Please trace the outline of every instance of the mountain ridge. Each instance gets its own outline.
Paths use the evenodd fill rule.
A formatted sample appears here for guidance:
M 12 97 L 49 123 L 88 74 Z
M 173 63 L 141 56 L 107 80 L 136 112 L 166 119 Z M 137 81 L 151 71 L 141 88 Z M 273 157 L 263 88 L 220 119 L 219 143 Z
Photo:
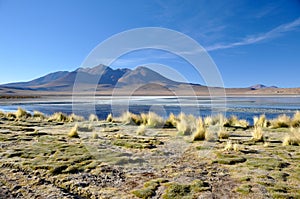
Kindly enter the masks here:
M 121 68 L 113 69 L 107 66 L 101 64 L 91 68 L 78 68 L 75 70 L 70 72 L 68 71 L 60 71 L 52 73 L 47 74 L 43 76 L 32 80 L 27 82 L 20 82 L 5 84 L 0 86 L 15 88 L 20 89 L 56 91 L 71 90 L 75 82 L 78 84 L 85 84 L 83 85 L 95 84 L 96 81 L 99 86 L 113 87 L 116 86 L 120 87 L 124 87 L 129 86 L 135 84 L 156 84 L 172 86 L 177 86 L 181 84 L 188 84 L 171 80 L 152 70 L 148 68 L 143 66 L 139 66 L 133 70 L 126 68 Z
M 261 89 L 274 88 L 279 88 L 276 86 L 267 86 L 263 84 L 256 84 L 251 86 L 248 88 L 255 90 Z
M 26 91 L 43 92 L 56 93 L 54 92 L 64 93 L 73 93 L 73 85 L 79 86 L 84 91 L 95 91 L 95 87 L 98 92 L 108 96 L 115 88 L 120 93 L 126 94 L 133 86 L 140 89 L 140 94 L 151 95 L 149 94 L 165 93 L 160 91 L 164 88 L 170 92 L 176 92 L 187 91 L 183 94 L 190 94 L 191 88 L 203 95 L 209 94 L 208 87 L 200 84 L 179 82 L 170 79 L 144 66 L 139 66 L 134 69 L 122 68 L 113 69 L 107 66 L 101 64 L 97 66 L 89 68 L 78 68 L 72 71 L 61 71 L 53 72 L 27 82 L 19 82 L 0 85 L 0 90 L 4 91 L 1 93 L 16 93 L 21 92 L 26 93 Z M 232 94 L 278 94 L 300 94 L 300 88 L 279 88 L 275 86 L 267 86 L 263 84 L 257 84 L 249 87 L 239 88 L 217 88 L 220 89 L 225 89 L 227 93 Z

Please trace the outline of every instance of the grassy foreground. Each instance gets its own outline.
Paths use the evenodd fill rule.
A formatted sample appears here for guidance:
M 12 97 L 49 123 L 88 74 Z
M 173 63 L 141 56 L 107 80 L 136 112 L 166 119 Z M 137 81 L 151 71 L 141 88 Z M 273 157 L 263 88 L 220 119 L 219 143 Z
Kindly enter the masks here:
M 35 111 L 32 115 L 20 109 L 15 113 L 0 113 L 0 198 L 166 198 L 300 198 L 300 147 L 297 114 L 292 118 L 286 118 L 282 116 L 276 120 L 269 121 L 263 116 L 254 119 L 254 126 L 250 126 L 247 122 L 234 117 L 226 118 L 219 116 L 215 118 L 196 118 L 182 114 L 178 116 L 171 115 L 168 119 L 164 120 L 153 113 L 138 115 L 126 113 L 119 118 L 115 118 L 110 115 L 106 121 L 98 121 L 97 116 L 91 115 L 88 121 L 79 116 L 57 113 L 49 117 Z

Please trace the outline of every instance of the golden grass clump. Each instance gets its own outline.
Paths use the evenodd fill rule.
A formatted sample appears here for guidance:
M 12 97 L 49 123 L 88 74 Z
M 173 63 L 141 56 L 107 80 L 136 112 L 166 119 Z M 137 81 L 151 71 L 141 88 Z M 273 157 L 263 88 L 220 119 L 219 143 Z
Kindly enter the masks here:
M 254 127 L 254 129 L 252 133 L 252 138 L 253 140 L 258 142 L 260 141 L 264 141 L 264 136 L 263 132 L 262 127 Z
M 78 126 L 76 123 L 74 127 L 72 127 L 72 128 L 68 134 L 68 137 L 73 138 L 79 138 L 78 131 Z
M 54 114 L 50 116 L 48 120 L 50 121 L 63 122 L 68 122 L 69 119 L 67 115 L 66 115 L 61 112 L 58 112 L 54 113 Z
M 265 115 L 263 114 L 264 115 L 260 115 L 258 118 L 257 116 L 253 117 L 254 126 L 257 127 L 267 127 L 268 125 L 267 120 Z
M 234 149 L 233 146 L 233 145 L 231 140 L 227 141 L 227 142 L 224 148 L 224 151 L 232 151 Z
M 98 139 L 99 137 L 99 135 L 95 132 L 93 132 L 92 137 L 92 139 Z
M 192 133 L 192 131 L 190 127 L 189 126 L 189 125 L 186 120 L 179 120 L 181 121 L 177 122 L 176 126 L 178 133 L 184 135 L 188 135 Z
M 171 112 L 168 118 L 165 123 L 165 126 L 170 128 L 175 127 L 176 127 L 178 120 L 174 114 L 172 113 Z
M 239 120 L 239 126 L 245 128 L 247 128 L 249 125 L 248 121 L 244 119 L 240 119 L 242 120 Z
M 222 114 L 219 114 L 213 117 L 213 120 L 216 126 L 218 123 L 221 127 L 222 126 L 227 122 L 227 118 Z
M 188 115 L 188 116 L 183 113 L 180 113 L 178 117 L 179 119 L 179 120 L 176 125 L 176 129 L 177 128 L 179 134 L 184 135 L 191 135 L 196 129 L 196 118 L 192 115 Z
M 231 140 L 227 141 L 227 142 L 223 150 L 226 151 L 234 151 L 238 152 L 242 150 L 243 148 L 242 146 L 236 143 L 233 144 Z
M 44 114 L 38 111 L 34 111 L 33 116 L 34 118 L 45 119 L 46 118 Z
M 135 124 L 139 125 L 143 123 L 142 119 L 140 115 L 138 115 L 131 113 L 128 111 L 127 111 L 123 113 L 119 119 L 122 123 L 127 124 Z
M 283 142 L 283 146 L 293 145 L 298 146 L 300 146 L 300 128 L 291 128 L 291 130 L 288 135 L 285 136 Z
M 218 134 L 218 138 L 221 139 L 228 139 L 229 137 L 229 132 L 227 131 L 226 130 L 222 125 L 219 129 Z
M 15 113 L 16 118 L 20 119 L 21 118 L 26 118 L 32 116 L 23 109 L 19 107 L 18 108 L 18 109 Z
M 0 111 L 0 117 L 5 117 L 6 115 L 6 113 L 2 111 Z
M 279 115 L 277 118 L 270 121 L 272 129 L 273 128 L 286 128 L 290 127 L 291 123 L 291 121 L 292 121 L 290 117 L 284 114 L 283 115 Z
M 97 115 L 93 114 L 90 114 L 89 117 L 89 121 L 92 122 L 97 122 L 99 120 Z
M 147 123 L 148 118 L 148 114 L 142 113 L 139 115 L 141 116 L 142 124 L 146 125 Z
M 224 124 L 227 120 L 224 116 L 223 114 L 217 114 L 219 115 L 212 116 L 208 116 L 204 118 L 204 122 L 206 126 L 211 126 L 218 125 L 223 126 Z
M 144 122 L 143 121 L 140 115 L 135 114 L 131 113 L 131 120 L 133 124 L 140 125 Z
M 231 126 L 229 127 L 236 126 L 239 124 L 239 120 L 238 120 L 237 116 L 232 115 L 230 118 L 228 118 L 226 125 L 227 126 Z
M 84 117 L 77 115 L 73 113 L 72 114 L 68 116 L 68 121 L 71 122 L 77 122 L 84 121 Z
M 296 111 L 294 115 L 293 116 L 291 124 L 291 126 L 295 128 L 300 127 L 300 111 Z
M 240 120 L 236 117 L 238 116 L 234 116 L 234 115 L 229 118 L 227 120 L 224 124 L 224 126 L 229 127 L 239 127 L 246 128 L 250 125 L 249 124 L 246 120 Z
M 7 118 L 10 119 L 15 119 L 16 118 L 16 114 L 14 113 L 8 112 L 6 115 Z
M 205 140 L 207 134 L 207 130 L 204 122 L 202 118 L 200 116 L 197 121 L 196 131 L 193 132 L 192 136 L 192 140 L 194 141 Z
M 109 114 L 108 115 L 106 119 L 107 122 L 112 122 L 113 121 L 113 117 L 111 113 Z
M 125 112 L 121 115 L 119 119 L 122 123 L 126 124 L 130 124 L 131 122 L 131 113 L 128 111 Z
M 233 143 L 233 150 L 237 152 L 241 150 L 241 146 L 240 145 L 235 143 L 234 145 Z
M 146 132 L 146 125 L 143 124 L 139 126 L 138 127 L 136 131 L 136 134 L 139 135 L 144 136 Z
M 164 119 L 160 116 L 153 112 L 150 112 L 148 113 L 147 126 L 152 127 L 163 127 L 165 123 Z
M 213 125 L 213 118 L 210 116 L 206 116 L 204 119 L 204 123 L 206 126 L 210 126 Z

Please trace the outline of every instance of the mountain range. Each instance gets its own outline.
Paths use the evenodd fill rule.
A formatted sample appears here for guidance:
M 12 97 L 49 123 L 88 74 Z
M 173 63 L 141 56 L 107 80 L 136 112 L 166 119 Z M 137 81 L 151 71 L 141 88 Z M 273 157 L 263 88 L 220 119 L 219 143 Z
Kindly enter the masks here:
M 98 85 L 102 87 L 115 87 L 116 85 L 119 87 L 124 87 L 137 84 L 158 84 L 166 86 L 177 86 L 184 83 L 178 82 L 171 80 L 148 68 L 141 66 L 133 70 L 125 68 L 123 69 L 113 69 L 107 66 L 103 65 L 99 65 L 92 68 L 79 68 L 74 71 L 69 72 L 67 71 L 60 71 L 51 73 L 39 78 L 27 82 L 23 82 L 11 83 L 2 85 L 3 87 L 10 88 L 27 90 L 46 91 L 68 91 L 73 88 L 74 83 L 86 85 L 93 84 L 98 81 Z
M 62 71 L 54 72 L 28 82 L 19 82 L 0 85 L 0 95 L 20 92 L 27 93 L 24 91 L 39 92 L 48 92 L 52 93 L 57 92 L 72 92 L 75 81 L 76 85 L 80 85 L 84 88 L 92 88 L 96 81 L 97 85 L 97 89 L 101 94 L 108 95 L 115 89 L 123 90 L 120 92 L 124 94 L 134 85 L 141 85 L 139 93 L 140 95 L 149 94 L 147 95 L 163 94 L 170 95 L 175 90 L 185 91 L 180 93 L 184 95 L 190 93 L 190 87 L 198 94 L 209 94 L 208 87 L 198 84 L 192 84 L 174 81 L 169 79 L 150 69 L 142 66 L 140 66 L 134 69 L 123 68 L 113 69 L 104 65 L 100 65 L 90 68 L 79 68 L 73 71 Z M 227 88 L 225 93 L 232 94 L 279 94 L 277 93 L 285 94 L 288 89 L 281 89 L 274 86 L 266 86 L 261 84 L 257 84 L 246 88 Z M 300 89 L 288 90 L 288 93 L 300 93 Z

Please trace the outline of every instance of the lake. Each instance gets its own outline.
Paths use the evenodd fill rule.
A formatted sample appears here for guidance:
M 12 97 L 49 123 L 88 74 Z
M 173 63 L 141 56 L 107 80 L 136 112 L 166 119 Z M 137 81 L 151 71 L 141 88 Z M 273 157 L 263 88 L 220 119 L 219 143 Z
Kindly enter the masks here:
M 55 112 L 61 112 L 69 114 L 74 112 L 87 118 L 92 113 L 96 113 L 100 119 L 104 119 L 109 113 L 113 113 L 113 115 L 118 116 L 125 111 L 129 111 L 135 113 L 139 113 L 151 111 L 155 112 L 164 117 L 166 117 L 171 113 L 177 114 L 181 112 L 188 114 L 192 114 L 196 116 L 204 116 L 221 113 L 227 116 L 234 115 L 238 116 L 241 119 L 245 119 L 251 123 L 253 116 L 264 114 L 270 119 L 274 118 L 281 114 L 285 114 L 292 116 L 296 110 L 300 110 L 300 96 L 291 96 L 245 97 L 237 97 L 217 98 L 212 99 L 208 97 L 185 97 L 163 96 L 144 96 L 146 97 L 136 96 L 123 97 L 121 96 L 103 96 L 94 98 L 82 97 L 77 97 L 72 99 L 71 97 L 44 97 L 36 99 L 19 99 L 10 100 L 5 99 L 0 101 L 0 110 L 8 112 L 17 110 L 18 106 L 32 113 L 35 110 L 42 112 L 46 114 L 51 114 Z

